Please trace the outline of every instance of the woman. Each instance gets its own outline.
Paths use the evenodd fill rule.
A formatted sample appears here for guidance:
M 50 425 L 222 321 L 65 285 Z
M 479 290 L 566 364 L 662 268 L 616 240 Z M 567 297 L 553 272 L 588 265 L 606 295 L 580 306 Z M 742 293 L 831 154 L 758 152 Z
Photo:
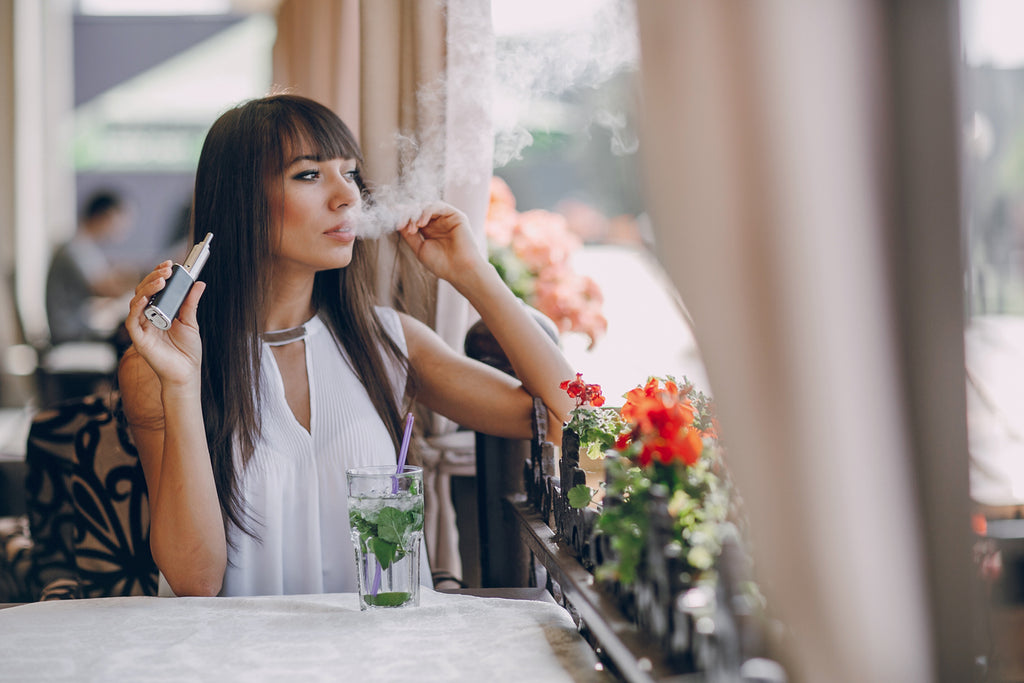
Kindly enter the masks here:
M 163 577 L 175 595 L 241 595 L 354 591 L 357 585 L 345 503 L 345 468 L 371 464 L 394 464 L 403 415 L 412 399 L 468 428 L 504 437 L 529 438 L 532 396 L 541 396 L 556 420 L 564 420 L 573 404 L 557 385 L 574 374 L 558 350 L 479 253 L 464 215 L 442 202 L 425 207 L 400 228 L 401 237 L 425 267 L 454 286 L 475 307 L 508 356 L 520 381 L 453 352 L 432 330 L 407 315 L 373 305 L 371 246 L 355 233 L 368 194 L 360 178 L 361 155 L 351 132 L 329 109 L 302 97 L 279 95 L 245 103 L 221 116 L 207 135 L 197 169 L 193 235 L 215 234 L 208 262 L 169 330 L 161 331 L 144 319 L 143 308 L 171 274 L 170 262 L 162 263 L 137 286 L 127 324 L 133 343 L 118 369 L 123 406 L 143 467 L 149 492 L 152 553 Z

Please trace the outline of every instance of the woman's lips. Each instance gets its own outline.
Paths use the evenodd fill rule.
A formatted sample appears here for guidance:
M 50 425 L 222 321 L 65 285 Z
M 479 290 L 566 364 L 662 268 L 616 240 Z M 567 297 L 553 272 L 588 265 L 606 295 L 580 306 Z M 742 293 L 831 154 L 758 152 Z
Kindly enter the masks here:
M 347 243 L 354 241 L 356 236 L 354 231 L 351 226 L 346 224 L 337 227 L 324 233 L 325 236 L 334 240 Z

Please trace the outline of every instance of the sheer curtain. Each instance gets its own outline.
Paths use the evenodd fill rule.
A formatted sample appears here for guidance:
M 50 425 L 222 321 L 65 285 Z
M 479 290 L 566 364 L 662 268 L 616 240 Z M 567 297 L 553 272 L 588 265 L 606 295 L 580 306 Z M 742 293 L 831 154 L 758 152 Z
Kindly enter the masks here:
M 75 226 L 74 175 L 65 150 L 70 148 L 68 123 L 72 106 L 72 8 L 69 2 L 31 2 L 27 0 L 1 0 L 0 5 L 0 159 L 0 355 L 0 372 L 5 369 L 9 345 L 26 341 L 41 346 L 49 340 L 44 301 L 45 279 L 53 245 L 67 237 Z M 9 405 L 20 405 L 34 395 L 34 377 L 3 376 L 0 398 Z
M 15 165 L 13 153 L 0 153 L 0 244 L 2 248 L 0 258 L 0 358 L 5 358 L 9 347 L 23 341 L 16 333 L 20 326 L 16 314 L 13 287 L 15 257 L 15 212 L 14 208 L 15 186 Z M 14 59 L 13 50 L 4 50 L 0 55 L 0 150 L 13 150 L 15 137 L 14 122 Z M 13 45 L 14 0 L 0 0 L 0 45 Z M 16 395 L 8 386 L 11 378 L 7 376 L 7 368 L 5 363 L 0 368 L 0 406 L 15 405 L 22 397 Z
M 751 521 L 758 578 L 771 608 L 789 629 L 784 655 L 796 681 L 971 681 L 969 509 L 964 389 L 957 153 L 955 3 L 785 0 L 762 4 L 743 0 L 695 0 L 677 3 L 638 0 L 645 124 L 642 141 L 658 253 L 687 304 L 717 402 L 730 460 Z
M 466 213 L 484 250 L 484 229 L 492 161 L 489 86 L 493 53 L 488 0 L 449 0 L 445 2 L 420 2 L 416 0 L 284 0 L 278 11 L 278 37 L 274 52 L 274 84 L 329 104 L 354 129 L 365 155 L 368 179 L 377 186 L 391 187 L 411 168 L 416 176 L 406 180 L 422 193 L 444 199 Z M 465 334 L 475 317 L 471 306 L 446 283 L 420 279 L 411 264 L 412 255 L 391 236 L 380 240 L 378 293 L 382 302 L 392 304 L 399 295 L 404 308 L 434 328 L 453 348 L 461 350 Z M 428 485 L 426 532 L 433 570 L 462 576 L 449 484 L 452 463 L 465 462 L 465 443 L 451 436 L 457 427 L 436 415 L 420 415 L 426 438 L 422 451 Z

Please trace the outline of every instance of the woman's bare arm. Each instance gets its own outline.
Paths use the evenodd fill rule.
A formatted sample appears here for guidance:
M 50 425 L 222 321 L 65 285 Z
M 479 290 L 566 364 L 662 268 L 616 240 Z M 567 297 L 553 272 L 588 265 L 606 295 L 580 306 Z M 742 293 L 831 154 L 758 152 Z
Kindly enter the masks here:
M 457 354 L 432 333 L 405 322 L 410 359 L 422 381 L 421 399 L 433 409 L 470 428 L 485 424 L 490 426 L 478 430 L 498 435 L 530 437 L 529 419 L 533 396 L 540 397 L 558 422 L 566 421 L 575 403 L 558 385 L 575 374 L 560 350 L 529 312 L 508 288 L 477 248 L 464 215 L 446 204 L 436 204 L 426 208 L 419 218 L 405 227 L 401 233 L 421 262 L 437 275 L 452 284 L 474 307 L 507 356 L 519 381 Z M 460 412 L 462 418 L 452 417 L 451 412 Z
M 167 334 L 145 322 L 142 313 L 148 298 L 161 289 L 170 269 L 161 265 L 140 284 L 132 301 L 127 326 L 134 343 L 122 359 L 118 376 L 124 410 L 141 460 L 149 493 L 151 550 L 157 565 L 176 595 L 215 595 L 220 591 L 227 560 L 225 531 L 208 449 L 200 401 L 199 360 L 201 353 L 194 313 L 203 289 L 202 284 L 194 288 Z

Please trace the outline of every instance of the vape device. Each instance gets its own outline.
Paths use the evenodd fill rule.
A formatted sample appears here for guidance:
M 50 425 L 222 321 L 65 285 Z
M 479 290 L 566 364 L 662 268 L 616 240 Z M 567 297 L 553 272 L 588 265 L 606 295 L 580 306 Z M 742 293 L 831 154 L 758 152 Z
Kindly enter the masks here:
M 209 256 L 212 233 L 207 233 L 202 241 L 194 245 L 183 264 L 173 264 L 171 276 L 166 280 L 165 287 L 151 298 L 144 312 L 145 317 L 157 327 L 164 330 L 169 329 L 182 304 Z

